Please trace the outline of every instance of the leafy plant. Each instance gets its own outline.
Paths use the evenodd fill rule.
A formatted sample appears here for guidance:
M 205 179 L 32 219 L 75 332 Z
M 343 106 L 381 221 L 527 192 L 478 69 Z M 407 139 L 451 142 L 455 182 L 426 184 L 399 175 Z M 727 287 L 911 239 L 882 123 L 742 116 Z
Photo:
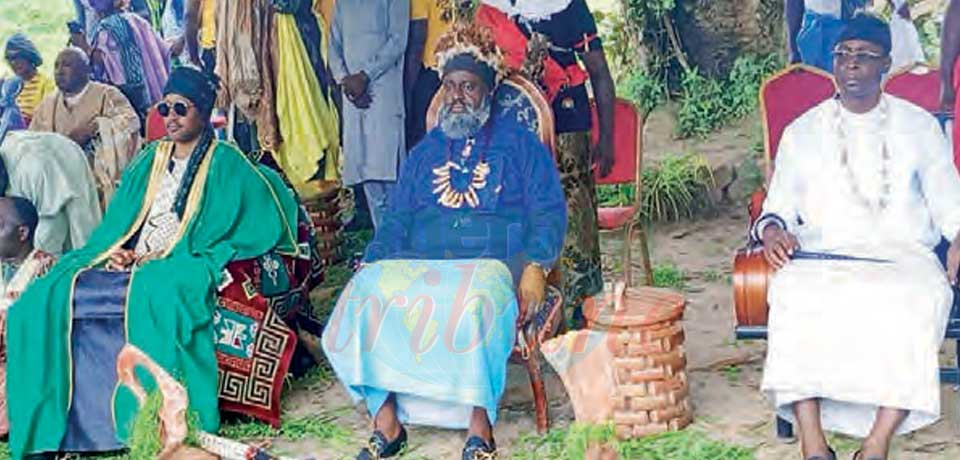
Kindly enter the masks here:
M 618 85 L 617 92 L 619 96 L 633 101 L 641 110 L 643 114 L 648 114 L 654 109 L 663 103 L 666 98 L 666 86 L 665 82 L 641 69 L 637 69 L 632 72 Z
M 659 265 L 659 264 L 653 267 L 653 283 L 655 287 L 669 288 L 681 290 L 686 286 L 686 274 L 679 268 L 672 264 Z
M 643 190 L 641 204 L 640 219 L 647 221 L 677 220 L 684 216 L 691 217 L 698 211 L 710 205 L 708 190 L 713 186 L 713 177 L 706 159 L 702 155 L 686 154 L 684 155 L 668 155 L 655 165 L 644 169 L 642 176 Z M 635 187 L 631 184 L 603 185 L 597 187 L 598 203 L 602 206 L 624 206 L 635 202 Z
M 611 75 L 616 82 L 620 81 L 625 75 L 638 66 L 638 53 L 631 39 L 631 33 L 628 25 L 624 20 L 624 15 L 595 9 L 593 13 L 599 35 L 601 39 Z
M 731 120 L 747 115 L 756 109 L 760 85 L 765 78 L 782 66 L 780 55 L 772 54 L 767 56 L 747 55 L 737 58 L 729 75 L 724 79 L 713 79 L 705 77 L 695 68 L 682 76 L 677 121 L 678 134 L 682 137 L 705 137 Z
M 725 105 L 724 96 L 725 88 L 721 81 L 708 78 L 700 73 L 696 68 L 683 75 L 681 82 L 681 91 L 677 113 L 677 129 L 680 137 L 704 137 L 720 127 L 728 118 L 728 109 Z

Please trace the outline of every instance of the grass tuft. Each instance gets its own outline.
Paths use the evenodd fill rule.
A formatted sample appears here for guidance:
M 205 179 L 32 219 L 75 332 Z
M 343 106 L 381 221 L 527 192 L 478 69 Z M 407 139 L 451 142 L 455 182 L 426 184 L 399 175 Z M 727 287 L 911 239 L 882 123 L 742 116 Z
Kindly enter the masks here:
M 615 449 L 619 454 L 621 459 L 642 460 L 754 460 L 754 449 L 711 439 L 702 430 L 692 429 L 653 436 L 622 441 L 616 440 L 612 424 L 594 425 L 574 423 L 571 427 L 554 429 L 543 436 L 532 434 L 522 435 L 517 441 L 511 457 L 514 460 L 583 460 L 587 448 L 594 445 L 607 445 Z
M 654 287 L 670 288 L 681 291 L 686 285 L 686 275 L 684 271 L 672 264 L 659 264 L 654 266 L 653 271 Z

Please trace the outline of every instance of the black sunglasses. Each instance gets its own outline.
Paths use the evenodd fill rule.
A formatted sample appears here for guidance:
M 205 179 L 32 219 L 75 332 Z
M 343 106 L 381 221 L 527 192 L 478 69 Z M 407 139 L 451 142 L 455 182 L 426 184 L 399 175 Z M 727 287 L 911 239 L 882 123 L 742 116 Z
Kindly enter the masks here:
M 172 104 L 166 102 L 162 102 L 157 105 L 157 110 L 158 114 L 162 117 L 169 117 L 172 108 L 173 113 L 181 117 L 185 117 L 188 113 L 189 109 L 192 105 L 182 102 L 176 102 Z

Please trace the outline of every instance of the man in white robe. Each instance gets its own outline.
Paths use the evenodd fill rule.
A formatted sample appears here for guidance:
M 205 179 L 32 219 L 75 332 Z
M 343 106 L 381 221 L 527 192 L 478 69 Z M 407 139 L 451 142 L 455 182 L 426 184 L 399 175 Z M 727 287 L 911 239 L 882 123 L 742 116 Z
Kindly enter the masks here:
M 890 69 L 890 33 L 886 22 L 861 14 L 846 27 L 834 52 L 834 72 L 840 95 L 822 103 L 793 122 L 784 132 L 763 212 L 754 229 L 754 236 L 763 241 L 766 258 L 778 270 L 772 278 L 768 296 L 770 307 L 768 350 L 762 388 L 774 401 L 780 416 L 797 423 L 805 459 L 830 460 L 835 458 L 824 437 L 823 429 L 865 438 L 856 459 L 884 460 L 893 434 L 916 430 L 938 420 L 940 412 L 938 356 L 953 298 L 950 283 L 955 281 L 960 258 L 960 178 L 952 165 L 949 146 L 935 118 L 917 106 L 881 92 L 882 75 Z M 800 250 L 884 259 L 890 262 L 791 259 Z M 942 237 L 951 240 L 946 273 L 932 250 Z
M 23 197 L 35 204 L 39 214 L 39 221 L 34 242 L 37 248 L 55 255 L 60 255 L 69 250 L 82 247 L 93 230 L 100 222 L 101 210 L 94 178 L 84 153 L 77 144 L 58 133 L 17 132 L 7 136 L 0 148 L 0 189 L 3 195 Z

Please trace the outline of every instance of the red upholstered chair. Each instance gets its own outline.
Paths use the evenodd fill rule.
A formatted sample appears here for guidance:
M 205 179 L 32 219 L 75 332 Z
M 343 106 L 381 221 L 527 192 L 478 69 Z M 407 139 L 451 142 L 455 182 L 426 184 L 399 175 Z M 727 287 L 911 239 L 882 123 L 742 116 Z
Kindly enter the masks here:
M 940 99 L 941 77 L 939 69 L 922 64 L 914 64 L 893 72 L 886 79 L 884 83 L 884 91 L 889 94 L 912 102 L 932 113 L 938 113 L 940 109 Z
M 596 185 L 635 184 L 635 198 L 633 203 L 624 206 L 606 207 L 598 208 L 598 227 L 605 231 L 624 230 L 624 245 L 623 272 L 627 287 L 632 286 L 632 272 L 631 245 L 634 229 L 638 233 L 641 243 L 641 254 L 647 286 L 653 284 L 652 269 L 645 230 L 642 226 L 636 226 L 637 216 L 642 207 L 641 195 L 642 189 L 642 153 L 643 117 L 633 103 L 617 98 L 614 109 L 614 166 L 610 174 L 605 177 L 600 177 L 599 170 L 595 170 Z M 597 144 L 599 137 L 599 126 L 595 104 L 592 108 L 593 119 L 591 136 L 593 145 Z
M 145 142 L 148 143 L 161 139 L 166 136 L 166 129 L 162 118 L 157 111 L 155 105 L 148 110 L 146 119 L 145 136 Z
M 511 358 L 512 362 L 524 364 L 527 369 L 533 393 L 536 426 L 539 433 L 546 433 L 549 428 L 549 415 L 544 383 L 542 377 L 540 344 L 561 332 L 564 317 L 562 313 L 563 303 L 562 295 L 556 285 L 560 274 L 555 268 L 548 278 L 550 284 L 547 288 L 546 299 L 540 306 L 531 322 L 519 326 L 516 343 Z M 551 152 L 555 154 L 554 120 L 551 106 L 538 87 L 528 80 L 518 75 L 513 75 L 501 82 L 494 95 L 495 117 L 515 119 L 517 123 L 536 133 Z M 439 109 L 442 104 L 442 88 L 434 97 L 428 110 L 426 126 L 428 130 L 436 126 Z
M 781 137 L 787 126 L 797 118 L 836 93 L 836 87 L 832 75 L 814 67 L 801 64 L 794 64 L 771 76 L 761 86 L 759 99 L 764 138 L 765 183 L 768 183 L 773 173 L 774 161 Z M 749 208 L 751 223 L 759 217 L 765 192 L 762 188 L 753 194 Z

